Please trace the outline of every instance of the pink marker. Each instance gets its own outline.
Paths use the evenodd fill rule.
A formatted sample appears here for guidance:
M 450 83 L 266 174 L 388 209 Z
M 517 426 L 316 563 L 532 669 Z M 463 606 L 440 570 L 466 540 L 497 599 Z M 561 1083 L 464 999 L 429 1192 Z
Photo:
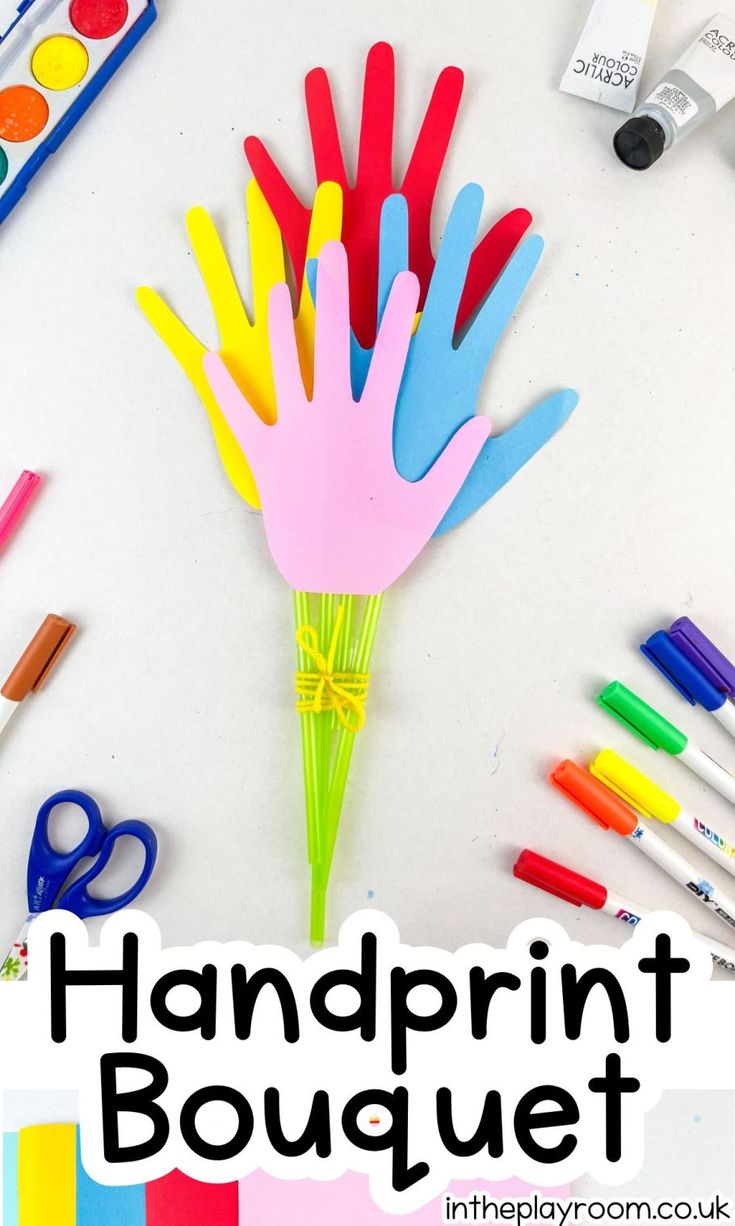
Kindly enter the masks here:
M 24 470 L 0 508 L 0 549 L 4 546 L 14 531 L 27 508 L 42 480 L 40 475 L 29 470 Z

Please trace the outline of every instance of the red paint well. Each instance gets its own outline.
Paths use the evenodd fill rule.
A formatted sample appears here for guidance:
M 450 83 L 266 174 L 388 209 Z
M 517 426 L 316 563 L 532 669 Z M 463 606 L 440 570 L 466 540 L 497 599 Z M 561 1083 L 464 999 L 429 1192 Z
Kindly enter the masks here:
M 126 22 L 128 15 L 128 0 L 71 0 L 69 11 L 70 20 L 77 33 L 91 39 L 106 39 L 119 32 Z

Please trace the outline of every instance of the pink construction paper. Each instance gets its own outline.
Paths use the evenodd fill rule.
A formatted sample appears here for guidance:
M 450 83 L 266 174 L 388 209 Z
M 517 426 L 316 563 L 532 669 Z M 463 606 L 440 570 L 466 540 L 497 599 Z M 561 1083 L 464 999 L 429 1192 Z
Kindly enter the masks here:
M 370 1195 L 367 1176 L 351 1173 L 334 1182 L 324 1183 L 308 1180 L 292 1182 L 276 1180 L 260 1171 L 239 1182 L 239 1226 L 371 1226 L 385 1222 L 404 1223 L 408 1226 L 439 1226 L 442 1220 L 442 1198 L 434 1200 L 415 1212 L 403 1215 L 387 1214 L 376 1205 Z M 457 1197 L 471 1196 L 475 1192 L 486 1193 L 496 1199 L 529 1198 L 537 1188 L 517 1180 L 510 1180 L 502 1183 L 472 1182 L 452 1182 L 446 1192 Z M 569 1186 L 540 1190 L 546 1198 L 566 1199 L 569 1195 Z
M 203 365 L 213 393 L 251 466 L 261 500 L 266 537 L 276 565 L 293 590 L 370 595 L 384 591 L 403 573 L 428 541 L 463 484 L 489 434 L 489 421 L 475 416 L 457 431 L 422 480 L 408 482 L 397 473 L 393 456 L 393 420 L 418 300 L 418 281 L 411 272 L 397 275 L 386 305 L 362 397 L 355 403 L 351 391 L 349 289 L 346 253 L 341 243 L 326 243 L 318 260 L 313 399 L 308 401 L 300 373 L 289 289 L 284 283 L 274 286 L 269 300 L 269 335 L 278 413 L 276 424 L 266 425 L 248 404 L 217 354 L 206 354 Z

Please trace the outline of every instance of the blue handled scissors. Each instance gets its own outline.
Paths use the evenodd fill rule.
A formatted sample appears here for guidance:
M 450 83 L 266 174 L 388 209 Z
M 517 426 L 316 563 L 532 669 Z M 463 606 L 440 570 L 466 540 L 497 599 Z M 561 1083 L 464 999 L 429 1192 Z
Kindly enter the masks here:
M 46 799 L 38 812 L 30 848 L 27 877 L 28 917 L 17 939 L 0 967 L 0 980 L 15 980 L 23 977 L 27 969 L 27 936 L 32 921 L 39 914 L 55 907 L 67 910 L 83 919 L 110 914 L 123 908 L 137 898 L 151 877 L 157 859 L 157 838 L 151 827 L 139 820 L 124 820 L 109 828 L 105 825 L 99 806 L 92 797 L 78 790 L 63 790 Z M 119 838 L 128 836 L 137 839 L 144 848 L 144 864 L 138 879 L 123 893 L 110 899 L 91 896 L 87 887 L 105 871 Z M 87 833 L 72 851 L 63 853 L 54 848 L 49 837 L 49 823 L 54 809 L 61 804 L 70 804 L 82 809 L 88 824 Z M 64 888 L 67 880 L 83 859 L 96 857 L 95 861 L 85 872 Z

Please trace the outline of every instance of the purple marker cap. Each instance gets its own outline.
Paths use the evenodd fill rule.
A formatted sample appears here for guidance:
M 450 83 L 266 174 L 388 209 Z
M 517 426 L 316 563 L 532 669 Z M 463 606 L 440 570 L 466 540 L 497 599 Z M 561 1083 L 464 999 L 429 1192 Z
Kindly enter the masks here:
M 681 617 L 672 623 L 669 632 L 670 638 L 682 652 L 699 670 L 706 679 L 719 690 L 731 698 L 735 698 L 735 667 L 688 617 Z

